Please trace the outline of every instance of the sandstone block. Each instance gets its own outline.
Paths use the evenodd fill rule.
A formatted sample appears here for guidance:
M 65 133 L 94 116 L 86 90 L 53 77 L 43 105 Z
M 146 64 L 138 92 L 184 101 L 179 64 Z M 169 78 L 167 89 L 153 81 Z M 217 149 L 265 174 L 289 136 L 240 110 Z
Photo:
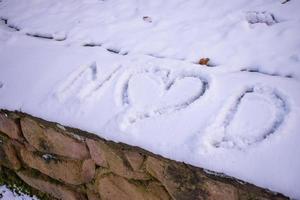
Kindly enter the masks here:
M 108 164 L 106 160 L 105 155 L 103 148 L 104 147 L 101 147 L 101 144 L 96 141 L 92 139 L 86 139 L 86 142 L 90 152 L 90 154 L 92 158 L 95 162 L 97 165 L 108 168 Z
M 169 200 L 173 199 L 171 197 L 166 190 L 160 183 L 156 182 L 152 182 L 150 183 L 149 183 L 147 187 L 147 191 L 153 195 L 155 199 L 164 200 Z
M 204 185 L 205 188 L 208 193 L 208 200 L 217 200 L 221 199 L 226 200 L 235 200 L 239 199 L 238 192 L 238 191 L 234 186 L 217 181 L 215 181 L 207 180 Z
M 88 150 L 84 142 L 76 139 L 56 130 L 53 128 L 42 128 L 38 123 L 33 120 L 29 118 L 21 118 L 21 125 L 24 136 L 29 143 L 38 150 L 42 152 L 63 156 L 75 159 L 85 159 L 90 157 Z
M 17 154 L 15 149 L 13 145 L 9 140 L 3 147 L 3 149 L 5 153 L 7 159 L 12 169 L 17 170 L 19 170 L 21 168 L 21 164 L 17 156 Z
M 130 181 L 125 178 L 116 175 L 111 174 L 101 177 L 97 177 L 96 181 L 98 193 L 100 194 L 101 199 L 108 200 L 117 200 L 121 199 L 124 200 L 169 200 L 170 197 L 161 185 L 156 182 L 138 182 Z
M 60 184 L 53 183 L 40 178 L 34 177 L 31 174 L 31 173 L 24 171 L 20 171 L 22 172 L 17 172 L 17 175 L 25 182 L 29 185 L 38 190 L 49 194 L 58 199 L 67 200 L 82 200 L 86 198 L 82 195 L 74 191 L 73 191 L 66 187 Z
M 136 171 L 140 169 L 143 163 L 144 159 L 144 158 L 139 152 L 131 151 L 125 151 L 124 153 L 126 158 L 130 164 L 133 169 L 134 170 Z
M 11 169 L 15 170 L 19 170 L 21 167 L 21 163 L 18 158 L 17 155 L 17 153 L 14 147 L 12 140 L 5 136 L 0 134 L 0 164 Z
M 166 163 L 165 163 L 162 161 L 153 157 L 149 156 L 146 160 L 145 162 L 145 166 L 148 173 L 149 173 L 154 177 L 161 182 L 163 182 L 165 179 L 165 169 Z
M 21 148 L 21 157 L 24 162 L 30 167 L 39 171 L 57 180 L 67 183 L 75 185 L 79 185 L 88 182 L 92 180 L 95 174 L 95 166 L 94 162 L 90 159 L 84 160 L 71 160 L 61 159 L 56 157 L 52 157 L 48 154 L 41 156 L 35 152 L 31 152 Z
M 121 200 L 119 199 L 126 200 L 141 200 L 145 199 L 143 195 L 143 194 L 138 187 L 130 183 L 125 179 L 119 176 L 110 175 L 105 177 L 101 178 L 98 183 L 98 191 L 101 197 L 101 199 L 106 200 Z
M 202 187 L 203 181 L 200 176 L 192 171 L 191 169 L 182 164 L 177 164 L 171 163 L 166 160 L 156 158 L 149 156 L 145 162 L 145 167 L 148 173 L 149 173 L 155 178 L 160 181 L 167 191 L 170 196 L 174 199 L 187 199 L 185 200 L 193 199 L 195 200 L 204 198 L 206 194 Z
M 95 191 L 87 190 L 86 194 L 87 193 L 88 200 L 99 200 L 100 198 L 100 197 L 97 193 L 93 192 Z
M 104 141 L 98 140 L 87 139 L 86 142 L 89 148 L 92 159 L 100 166 L 109 168 L 112 172 L 123 177 L 125 177 L 131 179 L 138 179 L 143 180 L 151 178 L 146 174 L 141 172 L 134 172 L 126 163 L 124 159 L 121 151 L 117 151 L 108 146 Z
M 16 122 L 15 120 L 8 118 L 8 116 L 6 114 L 2 113 L 0 113 L 0 131 L 4 133 L 8 136 L 13 139 L 22 140 L 23 140 L 22 134 L 19 126 Z

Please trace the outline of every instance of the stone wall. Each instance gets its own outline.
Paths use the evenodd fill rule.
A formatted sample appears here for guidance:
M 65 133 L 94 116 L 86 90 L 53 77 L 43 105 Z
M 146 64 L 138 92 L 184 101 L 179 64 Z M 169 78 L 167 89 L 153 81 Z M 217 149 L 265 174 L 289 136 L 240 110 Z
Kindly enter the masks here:
M 67 127 L 30 116 L 26 114 L 1 110 L 0 115 L 0 163 L 3 169 L 9 169 L 30 186 L 41 192 L 49 194 L 53 198 L 71 200 L 75 199 L 132 200 L 158 200 L 177 199 L 181 200 L 212 199 L 221 200 L 232 199 L 285 199 L 285 197 L 255 186 L 229 177 L 216 175 L 205 170 L 182 163 L 170 160 L 151 153 L 140 148 L 104 140 L 90 133 Z

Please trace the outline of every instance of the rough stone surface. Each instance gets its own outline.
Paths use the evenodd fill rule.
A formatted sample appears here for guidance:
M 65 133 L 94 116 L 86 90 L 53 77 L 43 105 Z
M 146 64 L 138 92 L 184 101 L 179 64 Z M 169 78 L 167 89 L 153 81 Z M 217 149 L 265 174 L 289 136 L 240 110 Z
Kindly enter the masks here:
M 126 158 L 129 162 L 132 168 L 136 171 L 140 169 L 142 165 L 144 160 L 144 156 L 139 153 L 140 152 L 130 151 L 125 151 L 124 153 Z
M 173 199 L 202 199 L 207 195 L 202 187 L 203 182 L 198 175 L 182 164 L 175 165 L 165 160 L 165 161 L 149 156 L 145 162 L 145 165 L 147 172 L 160 181 L 164 185 L 166 189 Z
M 97 165 L 108 168 L 108 164 L 105 157 L 104 152 L 95 140 L 91 139 L 86 139 L 86 142 L 90 152 L 90 154 L 92 158 L 95 162 Z
M 0 164 L 1 164 L 6 167 L 14 170 L 18 170 L 21 168 L 21 164 L 17 156 L 17 154 L 12 141 L 7 137 L 4 135 L 0 134 Z
M 141 185 L 136 184 L 133 182 L 131 182 L 126 179 L 122 177 L 110 174 L 110 175 L 102 177 L 98 180 L 97 187 L 99 193 L 101 197 L 101 199 L 108 200 L 120 200 L 118 199 L 127 200 L 150 200 L 169 199 L 168 195 L 165 194 L 167 193 L 163 190 L 158 190 L 153 193 L 149 190 L 145 189 L 146 188 Z M 162 193 L 162 195 L 159 194 Z
M 7 160 L 10 166 L 11 166 L 10 168 L 14 170 L 19 170 L 21 168 L 21 164 L 17 156 L 16 150 L 15 149 L 11 141 L 8 141 L 3 147 L 4 152 L 6 155 Z
M 164 180 L 165 163 L 162 161 L 153 157 L 149 156 L 146 160 L 145 162 L 145 166 L 148 173 L 150 173 L 150 174 L 161 182 L 165 181 Z
M 73 191 L 66 187 L 62 185 L 56 183 L 52 183 L 46 180 L 32 176 L 30 172 L 22 171 L 18 172 L 17 171 L 17 175 L 25 182 L 29 185 L 38 190 L 49 194 L 58 199 L 67 200 L 81 200 L 85 199 L 84 196 L 74 191 Z
M 87 139 L 87 143 L 90 150 L 92 159 L 101 166 L 106 167 L 107 167 L 114 173 L 123 177 L 125 177 L 131 179 L 138 179 L 142 180 L 146 179 L 150 179 L 150 178 L 147 174 L 140 172 L 136 172 L 131 169 L 129 165 L 131 165 L 125 161 L 121 152 L 119 152 L 112 148 L 108 146 L 105 142 L 100 140 L 96 141 L 89 139 Z M 106 163 L 101 165 L 100 165 L 99 160 L 100 162 L 99 157 L 101 157 L 101 163 Z M 95 161 L 98 160 L 98 162 Z
M 47 155 L 41 156 L 35 152 L 31 152 L 21 148 L 21 155 L 22 159 L 28 166 L 41 172 L 57 180 L 62 181 L 69 184 L 78 185 L 89 182 L 94 177 L 95 171 L 95 166 L 94 162 L 90 159 L 86 160 L 66 160 L 54 157 Z
M 168 193 L 164 187 L 164 186 L 157 182 L 150 182 L 147 187 L 147 191 L 153 194 L 153 195 L 159 199 L 164 200 L 170 200 L 172 199 L 170 195 Z
M 163 184 L 168 192 L 172 197 L 174 199 L 178 199 L 178 198 L 177 194 L 178 188 L 180 192 L 182 190 L 179 188 L 179 184 L 176 180 L 172 180 L 172 178 L 168 177 L 166 173 L 167 163 L 153 157 L 149 156 L 145 162 L 145 166 L 148 173 L 149 173 Z M 187 196 L 185 193 L 186 197 L 190 197 L 191 196 L 187 194 Z
M 87 194 L 88 200 L 100 200 L 100 196 L 98 194 L 91 190 L 87 190 Z
M 8 118 L 8 116 L 4 113 L 1 112 L 0 115 L 0 131 L 4 133 L 10 137 L 10 138 L 18 140 L 23 140 L 23 138 L 20 129 L 19 125 L 18 125 L 14 119 Z
M 98 191 L 101 197 L 101 199 L 106 200 L 116 200 L 120 199 L 127 200 L 140 200 L 144 199 L 142 194 L 137 187 L 131 184 L 123 178 L 118 176 L 116 176 L 110 175 L 112 176 L 107 176 L 100 179 L 98 185 Z
M 63 156 L 75 159 L 85 159 L 89 157 L 89 153 L 87 148 L 84 142 L 78 140 L 51 128 L 42 128 L 38 123 L 33 120 L 26 117 L 21 119 L 21 125 L 24 136 L 29 143 L 38 150 L 42 152 L 54 154 Z
M 204 188 L 205 186 L 207 193 L 208 191 L 208 200 L 217 200 L 221 199 L 226 200 L 237 200 L 239 199 L 238 194 L 238 190 L 234 187 L 231 185 L 216 181 L 207 181 L 206 183 L 205 181 Z

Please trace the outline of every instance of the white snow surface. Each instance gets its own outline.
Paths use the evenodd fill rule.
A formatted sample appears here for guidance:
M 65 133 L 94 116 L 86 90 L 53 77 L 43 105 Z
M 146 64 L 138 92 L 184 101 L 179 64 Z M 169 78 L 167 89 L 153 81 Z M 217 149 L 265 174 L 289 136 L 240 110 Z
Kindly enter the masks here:
M 218 0 L 153 0 L 149 1 L 133 0 L 50 0 L 1 0 L 0 5 L 0 16 L 3 20 L 0 24 L 0 108 L 25 112 L 45 119 L 92 132 L 110 140 L 136 145 L 166 157 L 227 174 L 286 195 L 292 198 L 300 199 L 300 50 L 300 0 L 291 0 L 287 2 L 276 0 L 231 0 L 230 2 Z M 210 57 L 209 68 L 196 63 L 203 57 Z
M 14 200 L 12 199 L 17 200 L 38 200 L 38 198 L 34 196 L 32 197 L 28 195 L 22 193 L 18 194 L 13 191 L 10 189 L 5 185 L 1 185 L 0 188 L 0 199 L 3 200 Z

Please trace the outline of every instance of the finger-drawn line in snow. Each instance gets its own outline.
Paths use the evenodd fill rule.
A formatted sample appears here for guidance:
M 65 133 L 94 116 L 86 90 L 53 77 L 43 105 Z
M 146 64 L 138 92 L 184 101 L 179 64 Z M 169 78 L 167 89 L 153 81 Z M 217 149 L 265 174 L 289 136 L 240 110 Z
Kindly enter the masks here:
M 169 69 L 157 68 L 151 68 L 149 69 L 143 69 L 125 74 L 120 78 L 117 84 L 119 86 L 117 92 L 117 104 L 128 109 L 124 117 L 123 124 L 127 125 L 135 123 L 144 119 L 177 111 L 183 110 L 201 98 L 206 92 L 209 86 L 208 79 L 199 73 L 185 72 L 178 74 L 172 73 Z M 157 84 L 161 91 L 155 99 L 148 99 L 149 102 L 141 106 L 136 104 L 136 96 L 131 96 L 130 91 L 131 87 L 137 87 L 140 83 L 132 81 L 135 79 L 143 79 L 143 75 L 146 78 L 152 78 Z M 183 91 L 177 91 L 183 88 L 187 90 L 187 86 L 193 86 L 191 92 L 182 95 Z M 146 87 L 142 89 L 142 93 L 146 94 L 152 91 L 146 91 L 150 89 Z M 134 95 L 142 95 L 139 91 Z M 177 93 L 182 94 L 179 97 Z
M 123 66 L 119 66 L 111 72 L 107 77 L 102 80 L 97 81 L 97 82 L 94 87 L 89 90 L 84 96 L 84 98 L 92 96 L 93 94 L 103 88 L 103 86 L 109 82 L 109 81 L 115 77 L 122 67 Z
M 275 73 L 271 73 L 264 71 L 261 70 L 257 68 L 247 68 L 239 70 L 243 72 L 258 73 L 263 75 L 272 76 L 277 76 L 285 78 L 294 78 L 292 74 L 283 74 Z
M 198 62 L 196 61 L 190 61 L 182 57 L 176 57 L 170 56 L 170 57 L 157 54 L 151 53 L 149 53 L 144 55 L 149 56 L 153 58 L 162 59 L 170 59 L 179 61 L 183 61 L 193 64 L 198 64 Z M 210 67 L 214 67 L 216 65 L 210 65 Z
M 289 0 L 285 0 L 281 3 L 284 4 L 285 4 L 291 1 Z
M 26 31 L 25 34 L 26 35 L 32 37 L 44 39 L 48 39 L 52 40 L 61 41 L 66 40 L 66 35 L 62 33 L 47 34 L 47 33 L 30 32 Z M 15 31 L 21 31 L 21 28 L 13 24 L 9 23 L 8 19 L 4 18 L 1 17 L 0 20 L 3 21 L 6 26 Z
M 85 43 L 81 46 L 86 47 L 103 47 L 103 44 L 101 43 L 97 43 L 91 42 L 89 43 Z
M 278 130 L 283 123 L 285 118 L 289 111 L 287 103 L 283 96 L 273 89 L 266 87 L 250 87 L 243 91 L 236 99 L 225 105 L 219 116 L 217 117 L 216 122 L 207 129 L 204 138 L 201 140 L 207 140 L 214 148 L 232 148 L 243 149 L 252 145 L 263 141 Z M 259 112 L 260 109 L 266 112 Z M 259 122 L 259 125 L 255 124 Z M 252 123 L 253 127 L 250 127 Z M 267 109 L 268 106 L 270 110 Z
M 0 20 L 3 21 L 6 26 L 14 31 L 20 31 L 20 28 L 14 25 L 8 23 L 8 19 L 4 18 L 1 17 Z
M 265 11 L 261 12 L 255 11 L 250 11 L 246 13 L 246 19 L 250 25 L 251 24 L 263 23 L 269 26 L 278 23 L 278 21 L 273 14 Z
M 110 48 L 106 48 L 106 50 L 110 52 L 115 54 L 126 55 L 129 53 L 127 52 L 125 52 L 121 53 L 121 51 L 116 49 Z
M 89 65 L 85 65 L 80 67 L 72 73 L 71 74 L 59 87 L 55 93 L 56 97 L 62 102 L 66 101 L 75 97 L 75 99 L 80 100 L 80 101 L 85 100 L 93 95 L 97 94 L 117 73 L 121 68 L 122 66 L 117 67 L 117 68 L 107 76 L 104 78 L 98 78 L 99 74 L 96 62 L 93 62 L 93 63 Z
M 101 47 L 112 53 L 122 55 L 128 55 L 130 52 L 127 51 L 123 52 L 119 49 L 115 48 L 108 48 L 104 47 L 104 44 L 100 43 L 92 42 L 88 42 L 90 43 L 85 43 L 81 46 L 86 47 Z M 169 59 L 181 61 L 185 61 L 194 64 L 198 64 L 198 62 L 194 62 L 183 59 L 185 58 L 171 57 L 163 56 L 158 54 L 148 53 L 144 54 L 144 55 L 159 59 Z M 217 66 L 215 65 L 208 65 L 211 67 Z
M 26 35 L 29 36 L 37 38 L 46 39 L 54 40 L 58 41 L 62 41 L 66 40 L 66 35 L 62 33 L 58 34 L 59 33 L 53 34 L 37 33 L 33 33 L 27 32 Z
M 105 49 L 109 52 L 116 54 L 122 55 L 126 55 L 129 53 L 127 52 L 121 52 L 121 50 L 114 48 L 108 48 L 104 47 L 102 43 L 96 43 L 92 42 L 90 43 L 85 43 L 81 46 L 86 47 L 101 47 Z

